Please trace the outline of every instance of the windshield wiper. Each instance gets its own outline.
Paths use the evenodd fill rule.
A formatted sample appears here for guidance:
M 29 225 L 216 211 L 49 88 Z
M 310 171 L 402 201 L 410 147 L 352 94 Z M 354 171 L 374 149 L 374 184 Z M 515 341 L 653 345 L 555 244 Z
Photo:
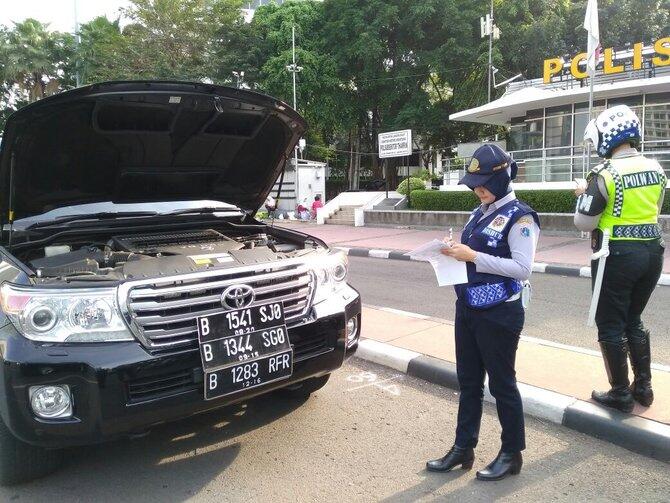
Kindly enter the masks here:
M 202 207 L 200 208 L 189 208 L 172 211 L 173 212 L 163 213 L 165 215 L 174 215 L 197 214 L 211 214 L 223 212 L 240 212 L 241 210 L 235 207 Z
M 128 218 L 152 216 L 158 215 L 158 212 L 152 211 L 139 211 L 135 212 L 104 212 L 87 214 L 71 215 L 67 215 L 46 221 L 36 222 L 26 227 L 26 229 L 33 229 L 59 225 L 65 223 L 90 220 L 110 220 L 118 218 Z

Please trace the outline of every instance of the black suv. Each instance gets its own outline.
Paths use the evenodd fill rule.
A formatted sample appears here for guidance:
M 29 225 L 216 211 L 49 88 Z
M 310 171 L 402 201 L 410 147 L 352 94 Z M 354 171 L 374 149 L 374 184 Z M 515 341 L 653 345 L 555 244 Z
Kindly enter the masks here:
M 112 82 L 81 88 L 41 100 L 18 111 L 8 119 L 0 152 L 0 213 L 2 221 L 0 256 L 0 483 L 11 484 L 40 476 L 58 467 L 61 448 L 143 433 L 156 425 L 276 390 L 304 396 L 320 388 L 356 349 L 360 331 L 361 302 L 358 293 L 346 283 L 347 258 L 312 236 L 266 224 L 254 218 L 306 127 L 304 120 L 283 102 L 252 92 L 205 84 L 172 82 Z

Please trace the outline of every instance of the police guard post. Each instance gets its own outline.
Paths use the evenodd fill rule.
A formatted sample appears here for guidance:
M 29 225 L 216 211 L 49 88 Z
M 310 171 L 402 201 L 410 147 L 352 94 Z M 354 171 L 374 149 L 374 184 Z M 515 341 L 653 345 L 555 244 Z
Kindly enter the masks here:
M 664 247 L 658 222 L 667 180 L 663 170 L 657 161 L 645 158 L 636 149 L 641 137 L 639 119 L 629 107 L 621 105 L 606 110 L 588 124 L 585 131 L 585 139 L 591 141 L 604 161 L 589 173 L 586 186 L 581 186 L 575 191 L 578 197 L 574 220 L 577 227 L 583 231 L 592 231 L 592 249 L 600 250 L 603 233 L 609 234 L 609 254 L 606 259 L 600 292 L 594 291 L 594 296 L 599 295 L 595 317 L 600 345 L 611 389 L 606 392 L 592 392 L 592 398 L 601 404 L 626 412 L 632 411 L 635 399 L 644 406 L 650 406 L 654 398 L 651 383 L 650 335 L 641 321 L 641 316 L 662 272 Z M 633 385 L 629 384 L 627 357 L 629 351 L 634 375 Z M 592 261 L 592 279 L 596 277 L 597 262 Z
M 462 233 L 461 244 L 451 243 L 441 252 L 467 263 L 468 283 L 456 286 L 455 344 L 460 398 L 455 443 L 444 457 L 427 463 L 427 470 L 446 472 L 459 465 L 464 469 L 472 468 L 481 422 L 485 373 L 489 376 L 490 391 L 495 398 L 499 419 L 502 426 L 502 445 L 498 456 L 484 469 L 476 473 L 479 480 L 497 480 L 520 472 L 525 441 L 523 408 L 515 377 L 515 359 L 519 338 L 524 322 L 524 308 L 530 292 L 527 281 L 530 276 L 539 233 L 539 220 L 535 211 L 517 199 L 509 183 L 516 177 L 517 166 L 510 156 L 495 144 L 485 144 L 475 151 L 466 174 L 460 182 L 474 191 L 482 203 L 472 214 Z

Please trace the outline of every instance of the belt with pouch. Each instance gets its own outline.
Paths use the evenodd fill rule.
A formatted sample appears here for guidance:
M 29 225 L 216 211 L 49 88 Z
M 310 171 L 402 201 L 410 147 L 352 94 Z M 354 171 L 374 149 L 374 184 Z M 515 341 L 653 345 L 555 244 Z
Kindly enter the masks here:
M 520 297 L 523 286 L 521 282 L 515 279 L 511 279 L 498 283 L 490 283 L 473 286 L 467 286 L 465 289 L 465 299 L 468 306 L 475 309 L 487 309 L 508 301 L 516 300 Z

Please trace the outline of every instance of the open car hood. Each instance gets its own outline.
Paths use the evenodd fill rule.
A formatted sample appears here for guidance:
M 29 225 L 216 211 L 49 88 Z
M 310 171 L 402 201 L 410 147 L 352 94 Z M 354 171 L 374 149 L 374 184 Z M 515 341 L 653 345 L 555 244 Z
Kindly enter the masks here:
M 39 101 L 17 111 L 7 121 L 0 153 L 0 207 L 3 222 L 41 214 L 58 207 L 95 202 L 135 203 L 160 201 L 211 200 L 226 202 L 251 212 L 256 211 L 263 203 L 306 127 L 304 120 L 286 104 L 270 97 L 249 91 L 198 83 L 132 81 L 101 83 L 62 93 Z

